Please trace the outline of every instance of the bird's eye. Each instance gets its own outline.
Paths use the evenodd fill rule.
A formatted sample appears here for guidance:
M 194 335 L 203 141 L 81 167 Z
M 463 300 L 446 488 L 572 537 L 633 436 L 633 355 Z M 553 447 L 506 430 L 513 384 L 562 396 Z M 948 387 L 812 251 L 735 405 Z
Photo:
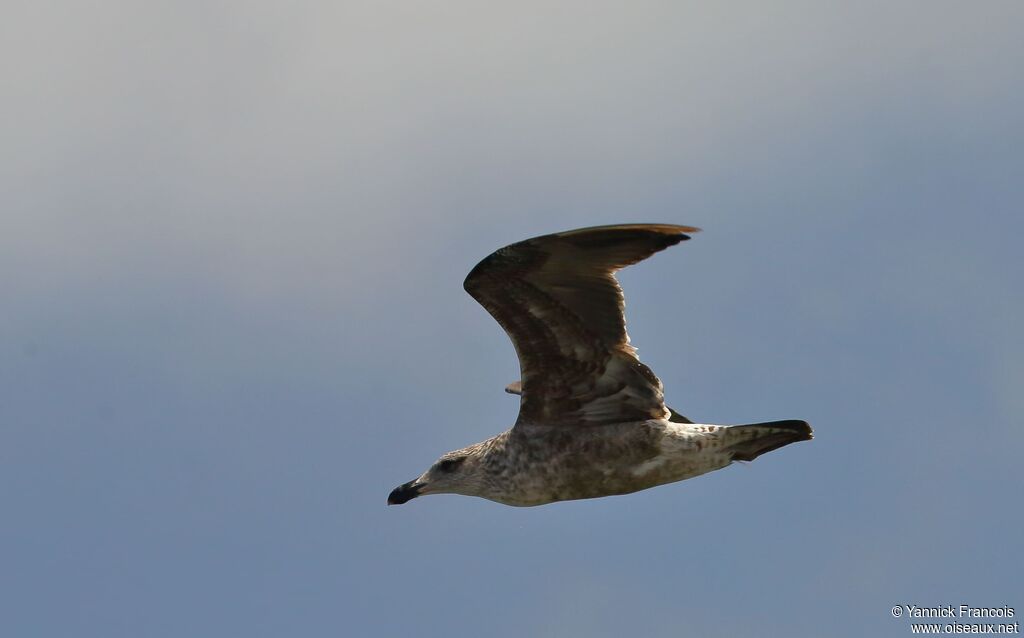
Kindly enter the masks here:
M 438 464 L 438 469 L 445 473 L 449 473 L 455 470 L 465 459 L 465 457 L 459 457 L 455 458 L 450 458 L 442 460 Z

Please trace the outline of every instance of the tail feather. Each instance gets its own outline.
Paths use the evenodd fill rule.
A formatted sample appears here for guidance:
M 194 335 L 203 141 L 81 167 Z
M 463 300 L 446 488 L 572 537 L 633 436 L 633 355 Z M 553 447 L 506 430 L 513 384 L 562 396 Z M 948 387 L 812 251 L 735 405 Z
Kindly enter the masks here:
M 813 438 L 813 431 L 807 422 L 799 420 L 786 420 L 780 421 L 734 426 L 729 429 L 730 435 L 738 441 L 727 448 L 733 453 L 732 460 L 745 461 L 751 461 L 764 453 L 772 451 L 789 444 Z

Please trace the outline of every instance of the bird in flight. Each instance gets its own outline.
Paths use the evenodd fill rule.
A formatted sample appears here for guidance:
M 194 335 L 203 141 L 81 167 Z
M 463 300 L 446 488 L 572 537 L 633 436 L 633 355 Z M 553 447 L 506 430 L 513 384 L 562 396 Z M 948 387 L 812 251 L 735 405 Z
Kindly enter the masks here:
M 511 506 L 534 506 L 560 501 L 625 494 L 698 476 L 814 436 L 805 421 L 789 420 L 733 426 L 695 423 L 665 405 L 661 380 L 637 357 L 625 329 L 624 298 L 613 273 L 691 237 L 698 228 L 663 224 L 626 224 L 586 228 L 536 237 L 501 248 L 475 265 L 463 286 L 502 326 L 515 346 L 522 378 L 505 389 L 520 396 L 520 412 L 512 428 L 487 440 L 445 454 L 417 478 L 392 490 L 387 504 L 403 504 L 421 495 L 449 493 L 480 497 Z

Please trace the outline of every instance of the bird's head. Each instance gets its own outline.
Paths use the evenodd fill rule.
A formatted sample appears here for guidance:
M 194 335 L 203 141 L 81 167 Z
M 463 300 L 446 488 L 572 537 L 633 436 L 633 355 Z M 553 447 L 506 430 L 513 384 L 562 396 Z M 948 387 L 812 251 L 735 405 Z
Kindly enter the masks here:
M 466 495 L 480 495 L 483 485 L 482 454 L 475 446 L 447 453 L 439 459 L 419 477 L 395 488 L 388 496 L 388 505 L 405 503 L 417 497 L 428 494 L 451 493 Z

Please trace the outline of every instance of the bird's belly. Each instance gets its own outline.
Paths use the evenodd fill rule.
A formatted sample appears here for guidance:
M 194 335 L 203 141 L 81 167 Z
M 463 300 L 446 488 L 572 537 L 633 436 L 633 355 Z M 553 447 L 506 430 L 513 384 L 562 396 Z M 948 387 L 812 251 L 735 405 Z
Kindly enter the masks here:
M 523 473 L 515 479 L 520 489 L 515 490 L 517 502 L 502 501 L 514 505 L 538 505 L 557 501 L 583 499 L 625 494 L 694 477 L 730 464 L 728 455 L 718 452 L 711 446 L 697 440 L 691 433 L 662 432 L 647 446 L 616 445 L 613 437 L 601 440 L 606 443 L 596 447 L 591 440 L 585 447 L 573 445 L 563 448 L 566 453 L 523 467 Z
M 679 481 L 695 477 L 713 470 L 719 469 L 729 464 L 730 460 L 727 455 L 701 452 L 693 452 L 680 455 L 665 455 L 653 458 L 625 471 L 629 476 L 623 478 L 623 484 L 640 485 L 637 489 L 642 489 Z

